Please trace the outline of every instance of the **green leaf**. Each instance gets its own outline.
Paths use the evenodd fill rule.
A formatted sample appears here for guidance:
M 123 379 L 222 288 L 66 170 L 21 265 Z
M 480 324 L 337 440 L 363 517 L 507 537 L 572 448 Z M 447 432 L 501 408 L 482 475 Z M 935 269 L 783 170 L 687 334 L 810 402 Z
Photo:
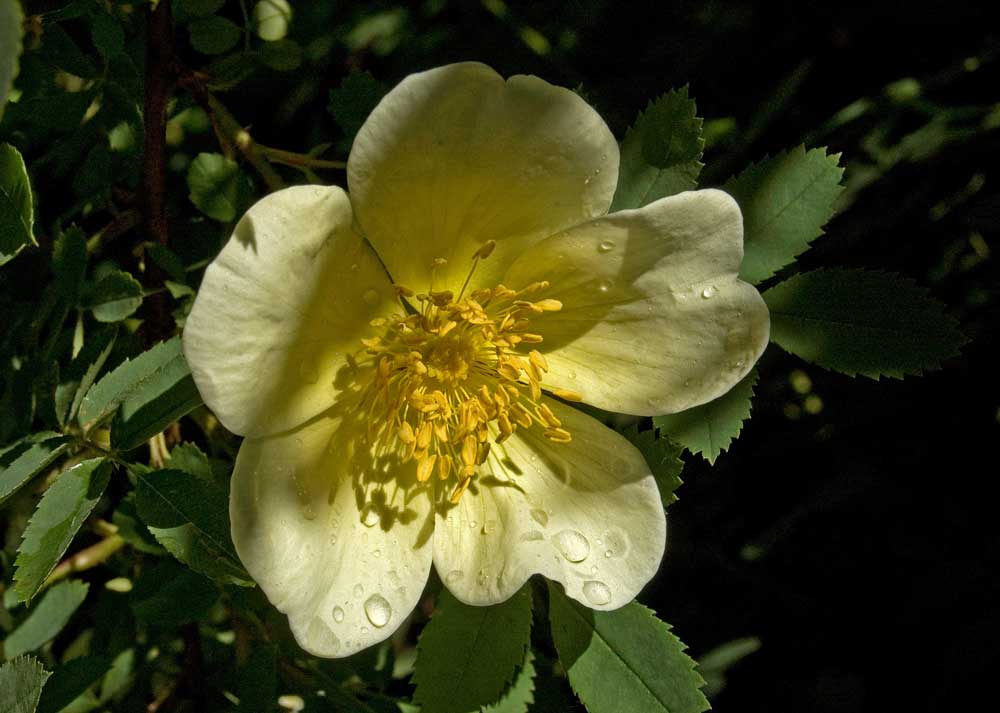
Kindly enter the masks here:
M 256 31 L 259 38 L 265 41 L 270 42 L 281 40 L 287 35 L 288 28 L 292 14 L 291 8 L 287 0 L 258 0 L 253 9 L 253 18 Z
M 79 529 L 100 498 L 109 480 L 112 464 L 101 457 L 85 461 L 62 473 L 43 495 L 24 533 L 15 564 L 14 589 L 20 601 L 28 601 L 37 593 L 44 581 L 63 555 Z
M 117 336 L 117 327 L 108 327 L 91 335 L 78 355 L 71 363 L 65 379 L 57 390 L 57 403 L 63 424 L 69 423 L 75 418 L 84 396 L 91 387 L 111 352 Z M 67 408 L 59 404 L 71 398 L 71 402 Z
M 9 659 L 24 653 L 34 651 L 57 636 L 86 598 L 89 587 L 86 583 L 74 580 L 59 583 L 46 592 L 37 605 L 28 616 L 7 638 L 4 643 L 4 654 Z
M 177 0 L 174 7 L 176 17 L 180 21 L 186 18 L 204 17 L 215 13 L 224 6 L 226 0 Z
M 218 598 L 219 591 L 208 579 L 190 570 L 184 569 L 171 560 L 162 560 L 152 567 L 145 569 L 133 592 L 132 609 L 136 619 L 147 624 L 170 627 L 198 620 L 204 616 Z
M 181 341 L 178 336 L 155 346 L 131 360 L 127 359 L 112 371 L 100 379 L 84 396 L 79 410 L 78 421 L 81 427 L 88 432 L 117 410 L 136 391 L 141 395 L 149 392 L 142 390 L 148 383 L 153 393 L 163 391 L 165 385 L 177 384 L 180 373 L 190 373 L 183 358 Z
M 136 500 L 137 512 L 157 541 L 179 560 L 193 569 L 222 583 L 251 586 L 253 582 L 240 563 L 231 539 L 228 509 L 228 493 L 214 482 L 180 470 L 134 471 L 138 481 Z
M 203 403 L 185 359 L 181 356 L 159 370 L 153 378 L 147 379 L 130 392 L 121 405 L 111 426 L 111 445 L 123 452 L 137 447 Z
M 533 664 L 534 656 L 529 648 L 526 652 L 524 661 L 519 670 L 515 679 L 505 692 L 499 701 L 482 709 L 482 713 L 526 713 L 530 704 L 534 703 L 535 669 Z
M 189 36 L 192 47 L 203 54 L 214 55 L 225 53 L 235 47 L 242 35 L 241 28 L 229 20 L 218 16 L 210 16 L 192 22 L 189 26 Z
M 684 448 L 665 436 L 657 437 L 656 430 L 639 431 L 636 425 L 622 433 L 641 451 L 657 483 L 664 509 L 677 501 L 676 491 L 683 482 L 680 477 L 685 463 L 679 458 Z
M 611 209 L 615 211 L 642 207 L 658 199 L 696 188 L 702 165 L 701 160 L 704 143 L 701 132 L 703 120 L 696 115 L 696 106 L 686 86 L 678 90 L 671 90 L 649 104 L 626 134 L 622 144 L 618 183 Z
M 187 180 L 190 201 L 204 214 L 220 222 L 233 222 L 251 191 L 246 177 L 235 162 L 219 154 L 211 153 L 200 153 L 188 167 Z
M 0 0 L 0 119 L 3 115 L 3 111 L 19 69 L 19 60 L 22 50 L 23 17 L 18 0 Z
M 897 378 L 939 368 L 943 361 L 958 354 L 966 341 L 954 319 L 945 314 L 945 306 L 908 278 L 893 274 L 852 269 L 813 271 L 796 275 L 766 291 L 763 295 L 771 314 L 771 340 L 787 351 L 817 365 L 852 376 L 859 374 L 875 379 L 883 375 Z
M 368 116 L 384 95 L 386 91 L 369 72 L 352 71 L 343 80 L 339 88 L 330 91 L 329 97 L 328 110 L 343 130 L 346 136 L 353 139 Z
M 423 631 L 418 642 L 418 654 L 413 680 L 416 687 L 413 700 L 425 710 L 437 713 L 467 713 L 498 701 L 524 660 L 530 636 L 532 606 L 530 588 L 526 586 L 504 603 L 486 607 L 464 605 L 443 589 L 438 602 L 438 610 Z
M 98 321 L 108 323 L 121 321 L 133 314 L 141 305 L 143 297 L 143 286 L 129 273 L 117 269 L 108 273 L 95 284 L 87 289 L 83 299 L 83 306 L 91 311 Z
M 8 662 L 0 666 L 0 690 L 3 694 L 0 698 L 0 713 L 35 713 L 39 698 L 46 681 L 50 675 L 34 657 L 26 656 Z
M 213 475 L 211 465 L 205 453 L 193 443 L 182 443 L 171 450 L 168 462 L 170 469 L 180 470 L 201 480 L 213 482 Z
M 259 56 L 262 62 L 267 66 L 278 71 L 293 71 L 301 65 L 303 53 L 301 46 L 293 40 L 283 39 L 271 42 L 267 42 L 261 47 Z
M 700 689 L 704 682 L 695 669 L 696 663 L 684 653 L 686 647 L 671 633 L 669 625 L 656 618 L 652 611 L 635 602 L 615 611 L 594 611 L 566 597 L 559 587 L 549 582 L 550 618 L 554 643 L 573 688 L 590 713 L 699 713 L 711 707 Z
M 827 155 L 825 147 L 806 151 L 803 145 L 751 165 L 724 185 L 723 189 L 734 197 L 740 206 L 744 220 L 745 250 L 740 277 L 755 285 L 769 278 L 807 249 L 812 241 L 823 233 L 822 227 L 833 215 L 833 204 L 843 189 L 840 183 L 844 170 L 838 165 L 840 154 Z
M 727 450 L 734 439 L 738 437 L 744 422 L 750 415 L 753 390 L 758 378 L 757 370 L 753 369 L 727 393 L 710 402 L 679 413 L 654 417 L 653 424 L 693 453 L 699 454 L 713 464 L 721 452 Z
M 54 670 L 42 693 L 41 699 L 38 704 L 38 713 L 59 713 L 98 682 L 109 670 L 112 662 L 110 658 L 103 656 L 83 656 L 71 660 Z
M 32 194 L 26 168 L 20 153 L 11 144 L 0 144 L 0 266 L 4 265 L 27 245 L 37 245 L 33 233 L 33 221 Z
M 93 16 L 91 22 L 91 33 L 94 46 L 106 61 L 111 59 L 124 51 L 125 46 L 124 33 L 120 22 L 109 13 L 98 10 Z
M 39 473 L 53 463 L 69 446 L 72 439 L 54 432 L 46 431 L 31 436 L 22 440 L 0 453 L 0 505 Z

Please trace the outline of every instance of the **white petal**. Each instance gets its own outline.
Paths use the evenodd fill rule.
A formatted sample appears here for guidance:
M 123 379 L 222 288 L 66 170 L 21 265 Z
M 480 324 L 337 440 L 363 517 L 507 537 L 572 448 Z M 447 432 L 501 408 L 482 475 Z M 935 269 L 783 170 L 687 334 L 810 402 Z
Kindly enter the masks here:
M 335 376 L 345 363 L 345 353 L 360 350 L 360 338 L 369 334 L 368 322 L 377 315 L 390 312 L 394 296 L 391 285 L 371 250 L 351 228 L 352 212 L 346 194 L 337 187 L 297 186 L 273 193 L 255 204 L 238 223 L 232 237 L 207 270 L 184 331 L 184 351 L 201 394 L 208 405 L 230 431 L 245 435 L 263 435 L 294 427 L 330 406 L 336 397 Z
M 397 492 L 385 473 L 379 477 L 389 487 L 381 491 L 369 480 L 379 466 L 365 465 L 348 456 L 353 443 L 356 447 L 358 424 L 346 424 L 337 415 L 322 417 L 290 433 L 243 441 L 232 479 L 230 507 L 233 539 L 241 560 L 273 604 L 288 616 L 291 628 L 301 647 L 318 656 L 343 657 L 390 637 L 416 605 L 430 570 L 432 522 L 428 493 L 405 487 Z M 394 497 L 382 501 L 378 492 Z
M 535 572 L 562 583 L 568 595 L 595 609 L 611 610 L 630 602 L 657 571 L 663 554 L 666 534 L 665 518 L 657 487 L 641 454 L 632 444 L 591 417 L 553 400 L 546 401 L 573 436 L 571 444 L 551 444 L 536 428 L 519 430 L 503 444 L 496 445 L 476 482 L 451 511 L 438 514 L 434 540 L 434 564 L 446 586 L 460 601 L 483 606 L 506 600 Z
M 613 136 L 599 115 L 576 94 L 532 76 L 514 76 L 506 81 L 486 65 L 463 62 L 408 76 L 381 101 L 356 136 L 348 162 L 348 183 L 359 224 L 397 282 L 418 290 L 427 290 L 430 267 L 436 257 L 449 261 L 435 272 L 434 288 L 458 291 L 469 270 L 473 253 L 487 240 L 497 240 L 496 252 L 478 267 L 473 285 L 494 286 L 511 260 L 533 242 L 608 211 L 617 181 L 619 151 Z
M 743 251 L 741 214 L 735 200 L 719 190 L 701 190 L 662 199 L 640 209 L 619 212 L 572 228 L 529 249 L 511 268 L 503 281 L 513 289 L 540 280 L 550 280 L 552 287 L 544 296 L 562 300 L 563 310 L 542 316 L 530 326 L 546 340 L 539 346 L 550 366 L 544 385 L 578 392 L 587 403 L 612 411 L 640 415 L 657 415 L 680 411 L 718 398 L 747 374 L 769 342 L 769 315 L 757 289 L 737 278 Z

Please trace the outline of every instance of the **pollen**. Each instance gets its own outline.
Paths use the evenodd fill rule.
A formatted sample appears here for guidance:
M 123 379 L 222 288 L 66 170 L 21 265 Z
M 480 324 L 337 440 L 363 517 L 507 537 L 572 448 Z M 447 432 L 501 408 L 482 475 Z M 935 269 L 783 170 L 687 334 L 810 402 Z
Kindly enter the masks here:
M 372 366 L 361 403 L 368 425 L 367 437 L 371 446 L 382 453 L 394 453 L 404 462 L 414 461 L 417 481 L 451 483 L 445 490 L 451 503 L 457 503 L 491 453 L 491 446 L 503 443 L 519 429 L 536 428 L 553 443 L 569 443 L 572 437 L 548 406 L 541 402 L 542 382 L 550 366 L 536 346 L 543 338 L 531 329 L 531 321 L 562 309 L 561 301 L 540 297 L 550 287 L 548 282 L 533 283 L 516 290 L 501 284 L 464 293 L 477 263 L 491 254 L 495 244 L 487 243 L 473 256 L 473 266 L 458 296 L 447 290 L 418 293 L 404 286 L 395 285 L 404 312 L 372 321 L 371 326 L 384 330 L 380 335 L 362 340 L 364 349 L 359 360 Z M 579 400 L 579 395 L 551 390 L 571 400 Z M 416 307 L 408 310 L 404 298 L 413 298 Z M 436 259 L 434 267 L 445 263 Z

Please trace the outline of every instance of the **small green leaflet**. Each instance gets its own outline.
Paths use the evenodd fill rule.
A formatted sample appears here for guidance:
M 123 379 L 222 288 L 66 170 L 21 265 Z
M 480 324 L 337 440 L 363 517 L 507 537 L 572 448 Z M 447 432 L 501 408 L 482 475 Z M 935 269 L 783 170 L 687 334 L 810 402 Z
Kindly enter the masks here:
M 33 200 L 27 171 L 21 154 L 11 144 L 0 144 L 0 267 L 6 263 L 20 252 L 26 245 L 37 245 L 33 233 Z
M 384 95 L 386 91 L 369 72 L 353 71 L 344 78 L 339 88 L 330 91 L 329 96 L 328 110 L 349 139 L 353 139 L 368 116 Z
M 0 713 L 35 713 L 39 698 L 46 681 L 51 674 L 45 670 L 38 660 L 30 656 L 26 656 L 12 660 L 0 666 L 0 690 L 3 694 L 0 698 Z
M 665 436 L 657 437 L 656 430 L 639 431 L 636 425 L 622 432 L 641 452 L 657 482 L 664 508 L 677 501 L 676 491 L 683 482 L 680 477 L 685 463 L 679 458 L 684 448 Z
M 112 663 L 111 658 L 104 656 L 79 656 L 56 668 L 43 690 L 37 713 L 59 713 L 97 682 L 108 672 Z
M 112 423 L 111 432 L 111 445 L 115 448 L 124 451 L 137 447 L 172 423 L 203 403 L 185 360 L 181 355 L 164 366 L 155 375 L 136 386 L 123 401 Z
M 202 213 L 220 222 L 232 222 L 248 199 L 252 191 L 249 181 L 235 162 L 219 154 L 211 153 L 200 153 L 188 168 L 187 179 L 190 200 Z
M 71 363 L 69 369 L 56 393 L 58 413 L 64 425 L 75 418 L 84 396 L 91 387 L 110 354 L 116 340 L 118 327 L 113 325 L 91 334 L 78 355 Z M 72 398 L 68 406 L 64 403 Z
M 4 654 L 9 659 L 24 653 L 36 650 L 59 634 L 86 597 L 90 585 L 79 581 L 65 581 L 57 584 L 47 591 L 25 620 L 4 640 Z
M 228 510 L 228 493 L 213 482 L 180 470 L 145 471 L 141 469 L 134 469 L 138 482 L 136 500 L 137 512 L 157 541 L 179 560 L 193 569 L 222 583 L 252 586 L 252 581 L 241 565 L 231 540 Z
M 519 670 L 515 679 L 504 693 L 501 699 L 494 704 L 482 708 L 482 713 L 526 713 L 530 704 L 534 703 L 535 670 L 533 662 L 535 658 L 529 648 L 525 655 L 525 659 Z
M 112 464 L 101 457 L 85 461 L 62 473 L 44 494 L 25 530 L 15 563 L 14 589 L 20 601 L 28 601 L 38 592 L 44 581 L 63 555 L 79 529 L 102 495 L 110 476 Z
M 684 651 L 686 647 L 672 634 L 668 625 L 656 618 L 652 611 L 635 602 L 612 612 L 593 611 L 565 596 L 559 586 L 549 583 L 550 618 L 554 643 L 573 688 L 590 713 L 700 713 L 711 707 L 700 689 L 705 683 L 696 670 L 696 664 Z
M 701 132 L 703 120 L 696 115 L 696 106 L 686 86 L 678 90 L 671 90 L 649 104 L 626 134 L 622 144 L 618 183 L 611 208 L 612 212 L 626 209 L 639 208 L 658 199 L 696 188 L 702 165 L 701 160 L 704 143 Z
M 209 16 L 192 22 L 189 26 L 189 36 L 192 47 L 199 52 L 209 55 L 215 55 L 224 53 L 236 46 L 242 35 L 241 28 L 229 20 L 218 16 Z
M 22 50 L 23 16 L 18 0 L 0 0 L 0 119 L 3 115 L 3 111 L 19 69 L 19 60 Z
M 710 402 L 679 413 L 654 417 L 654 425 L 693 453 L 700 454 L 713 464 L 721 452 L 727 450 L 742 429 L 743 423 L 750 416 L 751 402 L 758 377 L 757 370 L 753 369 L 727 393 Z
M 0 452 L 0 504 L 16 492 L 36 475 L 55 461 L 69 446 L 71 439 L 58 433 L 48 431 L 35 434 L 22 440 Z
M 798 274 L 766 291 L 763 296 L 771 314 L 771 340 L 787 351 L 811 363 L 852 376 L 859 374 L 876 379 L 883 375 L 897 378 L 939 368 L 944 360 L 957 355 L 966 341 L 955 320 L 946 314 L 944 306 L 911 280 L 895 274 L 854 269 L 832 269 Z
M 129 273 L 114 269 L 86 290 L 83 299 L 83 306 L 91 311 L 98 321 L 107 323 L 118 322 L 132 315 L 141 305 L 143 297 L 143 286 Z
M 530 636 L 532 603 L 530 588 L 526 586 L 505 602 L 486 607 L 464 605 L 443 589 L 438 601 L 438 609 L 420 636 L 413 682 L 416 686 L 413 700 L 425 710 L 437 713 L 469 713 L 499 700 L 525 658 Z
M 807 249 L 812 241 L 823 233 L 822 227 L 832 216 L 834 203 L 843 189 L 840 183 L 844 170 L 838 165 L 840 154 L 827 155 L 825 148 L 806 150 L 802 145 L 747 167 L 737 176 L 729 179 L 722 188 L 737 200 L 744 217 L 745 251 L 740 278 L 755 285 L 769 278 Z

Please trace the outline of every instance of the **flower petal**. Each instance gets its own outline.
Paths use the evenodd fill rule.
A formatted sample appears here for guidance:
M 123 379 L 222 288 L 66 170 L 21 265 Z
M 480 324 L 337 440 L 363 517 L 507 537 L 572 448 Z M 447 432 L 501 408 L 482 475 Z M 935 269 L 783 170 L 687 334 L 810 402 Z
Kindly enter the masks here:
M 387 490 L 367 477 L 384 464 L 360 463 L 356 454 L 348 455 L 357 444 L 362 423 L 348 421 L 350 410 L 339 408 L 289 433 L 243 441 L 232 477 L 230 506 L 233 540 L 242 561 L 272 603 L 289 617 L 290 627 L 301 647 L 316 655 L 341 658 L 378 642 L 392 634 L 415 607 L 430 570 L 432 520 L 428 494 L 404 483 L 397 492 L 391 482 Z M 381 498 L 379 494 L 395 494 L 395 498 Z M 388 484 L 384 469 L 381 485 Z
M 480 476 L 451 511 L 438 514 L 434 539 L 434 564 L 446 585 L 457 598 L 469 604 L 486 605 L 506 600 L 535 572 L 562 583 L 568 595 L 595 609 L 613 610 L 631 601 L 658 569 L 664 549 L 666 533 L 665 517 L 656 484 L 640 452 L 626 439 L 585 414 L 549 398 L 545 400 L 574 438 L 564 446 L 551 443 L 534 428 L 520 431 L 493 450 L 494 454 L 481 468 Z
M 255 204 L 238 223 L 230 240 L 207 270 L 184 331 L 184 351 L 196 383 L 207 404 L 231 432 L 255 437 L 294 427 L 329 407 L 335 399 L 334 376 L 345 363 L 345 353 L 360 350 L 360 338 L 369 334 L 368 322 L 377 315 L 390 313 L 395 293 L 373 252 L 351 228 L 353 214 L 345 192 L 337 187 L 297 186 L 273 193 Z
M 617 181 L 619 151 L 615 139 L 600 116 L 575 93 L 532 76 L 517 75 L 505 81 L 487 65 L 463 62 L 408 76 L 381 101 L 356 136 L 348 162 L 348 182 L 358 221 L 395 281 L 418 290 L 427 290 L 432 260 L 442 257 L 449 262 L 435 271 L 433 288 L 459 290 L 468 272 L 473 254 L 488 240 L 497 240 L 496 252 L 477 268 L 475 284 L 494 286 L 508 263 L 529 245 L 556 232 L 608 211 Z
M 662 199 L 637 210 L 622 211 L 575 227 L 528 249 L 509 270 L 503 282 L 515 288 L 545 279 L 553 286 L 544 296 L 562 300 L 563 310 L 542 317 L 531 327 L 545 338 L 539 346 L 550 366 L 544 385 L 576 392 L 588 403 L 610 411 L 640 415 L 657 415 L 680 411 L 709 401 L 725 393 L 749 372 L 769 341 L 769 312 L 756 289 L 737 278 L 742 256 L 742 219 L 737 203 L 719 190 L 700 190 Z

